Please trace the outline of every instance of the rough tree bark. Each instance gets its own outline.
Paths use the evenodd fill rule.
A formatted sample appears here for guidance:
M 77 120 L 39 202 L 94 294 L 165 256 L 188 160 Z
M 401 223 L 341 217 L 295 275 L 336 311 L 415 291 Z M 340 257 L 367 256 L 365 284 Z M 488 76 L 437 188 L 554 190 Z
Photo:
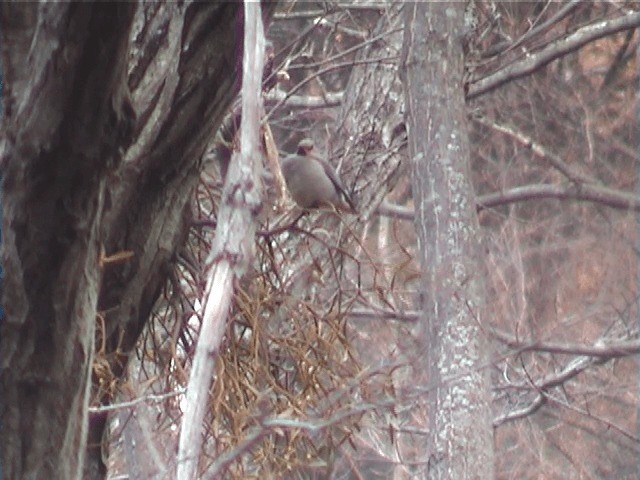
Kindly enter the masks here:
M 135 10 L 134 4 L 102 5 L 0 4 L 1 40 L 6 90 L 3 136 L 6 143 L 2 159 L 4 178 L 4 263 L 6 270 L 6 320 L 2 327 L 1 350 L 2 429 L 2 461 L 6 478 L 79 478 L 83 460 L 95 318 L 99 284 L 100 220 L 105 202 L 106 173 L 118 165 L 121 150 L 130 144 L 134 115 L 126 89 L 126 58 L 128 34 Z
M 425 435 L 416 437 L 422 458 L 429 463 L 419 475 L 424 478 L 452 479 L 493 478 L 493 448 L 490 403 L 490 386 L 485 360 L 488 356 L 479 313 L 484 303 L 484 288 L 478 255 L 478 222 L 475 210 L 475 199 L 470 177 L 470 157 L 463 84 L 464 61 L 463 48 L 465 4 L 461 2 L 426 2 L 405 5 L 405 34 L 403 52 L 403 79 L 406 97 L 413 196 L 416 209 L 416 224 L 422 268 L 423 298 L 421 342 L 423 347 L 420 371 L 416 372 L 426 390 L 426 408 L 429 428 Z
M 2 325 L 0 369 L 3 473 L 8 478 L 100 478 L 105 474 L 100 455 L 100 442 L 107 418 L 99 417 L 86 421 L 96 314 L 99 310 L 105 326 L 100 332 L 114 377 L 123 375 L 127 361 L 169 271 L 167 267 L 186 235 L 188 202 L 199 176 L 203 151 L 230 104 L 238 87 L 238 5 L 234 3 L 190 3 L 176 4 L 4 4 L 0 5 L 0 41 L 5 83 L 5 116 L 2 124 L 4 191 L 4 246 L 6 322 Z M 83 475 L 84 447 L 88 429 L 91 445 Z M 110 403 L 110 392 L 97 391 L 100 403 Z M 141 27 L 131 39 L 132 24 L 137 13 Z M 134 47 L 130 62 L 130 37 Z M 114 264 L 112 258 L 125 259 Z

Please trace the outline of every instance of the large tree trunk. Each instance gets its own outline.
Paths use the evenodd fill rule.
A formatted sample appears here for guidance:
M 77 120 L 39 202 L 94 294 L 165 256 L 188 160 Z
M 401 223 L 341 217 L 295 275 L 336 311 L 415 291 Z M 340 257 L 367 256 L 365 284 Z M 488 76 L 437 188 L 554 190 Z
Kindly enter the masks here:
M 131 352 L 167 277 L 173 257 L 185 238 L 189 223 L 189 200 L 199 178 L 202 155 L 238 89 L 240 49 L 237 39 L 239 5 L 231 2 L 185 4 L 108 4 L 69 5 L 55 4 L 0 5 L 0 27 L 6 98 L 3 128 L 4 216 L 7 320 L 2 327 L 2 461 L 6 478 L 80 478 L 87 430 L 91 441 L 84 478 L 101 478 L 105 472 L 99 452 L 106 416 L 98 416 L 87 421 L 92 353 L 97 310 L 103 320 L 99 334 L 104 356 L 115 379 L 123 375 Z M 94 397 L 101 404 L 110 403 L 113 392 L 95 388 Z
M 470 156 L 463 83 L 464 60 L 463 41 L 464 2 L 426 2 L 405 5 L 404 81 L 409 129 L 413 194 L 422 268 L 423 302 L 420 344 L 424 347 L 416 374 L 425 389 L 428 433 L 415 439 L 423 461 L 428 462 L 425 478 L 452 479 L 493 479 L 493 450 L 489 379 L 486 370 L 488 354 L 483 336 L 479 311 L 485 303 L 483 280 L 479 261 L 478 222 L 475 210 L 475 199 L 470 177 Z
M 5 143 L 2 161 L 4 176 L 4 264 L 6 268 L 5 300 L 6 316 L 1 338 L 2 442 L 2 459 L 5 478 L 79 478 L 83 459 L 96 309 L 100 279 L 100 222 L 105 200 L 106 173 L 119 163 L 122 152 L 130 143 L 134 114 L 126 92 L 126 69 L 128 34 L 135 10 L 134 4 L 100 5 L 8 4 L 0 4 L 2 57 L 6 82 L 5 116 L 2 129 Z

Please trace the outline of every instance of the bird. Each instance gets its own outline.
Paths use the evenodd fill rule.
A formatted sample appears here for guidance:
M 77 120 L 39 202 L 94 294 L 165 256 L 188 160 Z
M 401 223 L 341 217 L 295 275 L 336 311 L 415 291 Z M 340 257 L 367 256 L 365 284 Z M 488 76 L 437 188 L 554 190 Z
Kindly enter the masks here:
M 334 168 L 324 159 L 312 153 L 314 145 L 312 140 L 305 138 L 299 142 L 296 153 L 285 157 L 281 163 L 281 168 L 284 179 L 291 196 L 298 206 L 304 209 L 334 209 L 341 212 L 355 213 L 356 209 L 352 200 Z

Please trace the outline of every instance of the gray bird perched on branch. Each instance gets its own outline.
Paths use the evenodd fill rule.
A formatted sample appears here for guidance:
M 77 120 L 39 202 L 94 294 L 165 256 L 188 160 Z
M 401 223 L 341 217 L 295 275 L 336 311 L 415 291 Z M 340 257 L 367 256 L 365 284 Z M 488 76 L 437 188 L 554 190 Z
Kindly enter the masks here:
M 305 209 L 324 208 L 335 209 L 339 211 L 355 213 L 356 209 L 351 199 L 337 173 L 331 165 L 324 159 L 313 154 L 314 144 L 310 139 L 304 139 L 298 144 L 297 152 L 284 158 L 281 164 L 282 173 L 291 196 L 298 206 Z

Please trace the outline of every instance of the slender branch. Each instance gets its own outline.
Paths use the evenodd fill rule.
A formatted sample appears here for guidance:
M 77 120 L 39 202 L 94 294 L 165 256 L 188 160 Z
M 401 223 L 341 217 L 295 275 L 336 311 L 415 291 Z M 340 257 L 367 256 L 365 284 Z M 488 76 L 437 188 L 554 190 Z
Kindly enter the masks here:
M 506 135 L 526 148 L 530 149 L 535 155 L 544 160 L 566 176 L 571 181 L 577 183 L 587 183 L 594 182 L 594 179 L 576 171 L 571 167 L 558 155 L 550 151 L 541 144 L 536 142 L 533 138 L 518 130 L 510 126 L 496 123 L 483 117 L 476 117 L 474 120 L 487 127 Z
M 420 312 L 411 310 L 403 312 L 377 309 L 371 310 L 357 309 L 353 309 L 348 312 L 348 317 L 355 319 L 370 319 L 393 320 L 413 322 L 418 320 Z
M 99 414 L 128 409 L 131 409 L 139 404 L 148 402 L 159 403 L 167 399 L 181 395 L 185 393 L 185 389 L 180 389 L 175 391 L 159 394 L 147 395 L 136 398 L 132 400 L 109 405 L 89 408 L 89 414 Z
M 542 379 L 539 383 L 532 385 L 538 392 L 536 398 L 525 407 L 495 418 L 493 422 L 494 428 L 504 423 L 522 418 L 535 412 L 547 401 L 546 391 L 552 388 L 563 384 L 575 377 L 591 366 L 602 362 L 600 360 L 592 357 L 577 357 L 569 362 L 560 372 L 548 375 Z
M 542 394 L 538 394 L 533 401 L 532 401 L 527 405 L 519 409 L 511 411 L 503 415 L 496 417 L 493 422 L 493 427 L 495 428 L 505 423 L 521 419 L 531 415 L 541 408 L 546 402 L 546 396 Z
M 414 219 L 414 209 L 391 203 L 385 200 L 378 207 L 375 212 L 377 215 L 400 219 L 404 220 L 413 221 Z
M 588 25 L 563 38 L 551 43 L 538 52 L 532 53 L 525 58 L 509 65 L 491 74 L 472 82 L 467 97 L 470 100 L 492 91 L 511 81 L 528 75 L 558 58 L 579 49 L 588 43 L 599 39 L 605 36 L 640 26 L 640 13 L 631 13 L 612 20 L 606 20 Z
M 325 428 L 344 423 L 346 419 L 383 408 L 390 408 L 395 405 L 396 399 L 392 397 L 378 399 L 375 403 L 360 402 L 356 403 L 351 403 L 327 417 L 320 416 L 302 419 L 292 417 L 286 413 L 262 418 L 256 418 L 257 425 L 248 430 L 244 438 L 233 448 L 221 453 L 205 472 L 204 479 L 219 479 L 229 465 L 255 445 L 263 438 L 275 430 L 290 429 L 298 429 L 313 433 Z
M 539 352 L 598 357 L 604 359 L 610 359 L 633 355 L 640 353 L 640 339 L 608 341 L 600 340 L 591 345 L 566 343 L 559 343 L 542 341 L 530 342 L 519 341 L 505 333 L 495 330 L 491 332 L 501 341 L 520 352 L 534 351 Z
M 528 405 L 495 418 L 493 423 L 494 428 L 504 423 L 520 419 L 532 414 L 545 404 L 550 398 L 547 391 L 555 387 L 562 385 L 592 366 L 605 363 L 613 359 L 633 355 L 640 353 L 640 339 L 611 341 L 600 340 L 592 345 L 569 344 L 563 344 L 551 342 L 539 342 L 525 343 L 517 340 L 502 332 L 494 330 L 492 333 L 519 353 L 530 351 L 571 355 L 580 355 L 574 358 L 559 372 L 548 375 L 532 385 L 538 392 L 536 396 Z
M 264 122 L 267 122 L 276 111 L 283 106 L 289 97 L 299 90 L 305 85 L 316 78 L 333 71 L 345 68 L 350 68 L 357 65 L 362 65 L 380 63 L 387 63 L 391 66 L 397 60 L 397 56 L 388 56 L 390 57 L 377 58 L 369 60 L 351 61 L 340 63 L 318 70 L 312 75 L 306 77 L 287 92 L 284 98 L 277 102 L 265 117 Z
M 396 28 L 394 29 L 385 31 L 360 43 L 357 44 L 352 47 L 342 51 L 320 61 L 312 63 L 307 63 L 298 65 L 294 64 L 289 67 L 289 70 L 306 69 L 333 65 L 339 59 L 347 56 L 358 51 L 383 39 L 401 31 L 401 28 Z M 374 62 L 377 60 L 382 60 L 382 58 L 371 58 L 370 60 Z
M 479 211 L 518 202 L 549 199 L 587 201 L 616 209 L 640 211 L 640 198 L 631 193 L 592 184 L 584 184 L 579 186 L 571 185 L 559 185 L 531 184 L 512 188 L 508 190 L 477 196 L 477 210 Z M 380 215 L 410 221 L 414 220 L 414 210 L 409 207 L 391 204 L 387 202 L 380 205 L 376 213 Z
M 517 187 L 501 192 L 497 192 L 477 197 L 477 209 L 481 210 L 511 203 L 533 200 L 551 199 L 587 201 L 607 206 L 615 209 L 640 211 L 640 198 L 626 192 L 592 184 L 584 184 L 577 187 L 572 185 L 550 185 L 541 184 L 537 185 L 528 185 Z
M 340 106 L 344 97 L 344 92 L 328 92 L 322 96 L 311 96 L 289 95 L 281 91 L 275 90 L 264 96 L 265 107 L 271 107 L 279 103 L 288 108 L 305 109 L 316 109 Z
M 248 451 L 270 432 L 269 428 L 259 427 L 255 427 L 248 432 L 242 440 L 234 447 L 223 452 L 217 456 L 215 461 L 210 466 L 203 477 L 208 480 L 218 479 L 222 477 L 222 473 L 238 458 L 244 453 Z
M 547 400 L 549 403 L 553 403 L 570 411 L 575 412 L 602 423 L 607 429 L 611 429 L 616 431 L 628 439 L 634 441 L 634 450 L 639 453 L 640 447 L 638 446 L 639 438 L 618 425 L 598 415 L 594 414 L 594 412 L 576 407 L 576 406 L 566 402 L 558 400 L 551 395 L 547 395 Z
M 514 42 L 513 43 L 505 42 L 496 45 L 488 50 L 484 55 L 486 57 L 504 53 L 504 52 L 512 50 L 525 42 L 535 36 L 542 33 L 555 25 L 570 13 L 578 6 L 582 3 L 582 0 L 572 0 L 563 6 L 552 16 L 542 23 L 532 28 L 525 33 Z

